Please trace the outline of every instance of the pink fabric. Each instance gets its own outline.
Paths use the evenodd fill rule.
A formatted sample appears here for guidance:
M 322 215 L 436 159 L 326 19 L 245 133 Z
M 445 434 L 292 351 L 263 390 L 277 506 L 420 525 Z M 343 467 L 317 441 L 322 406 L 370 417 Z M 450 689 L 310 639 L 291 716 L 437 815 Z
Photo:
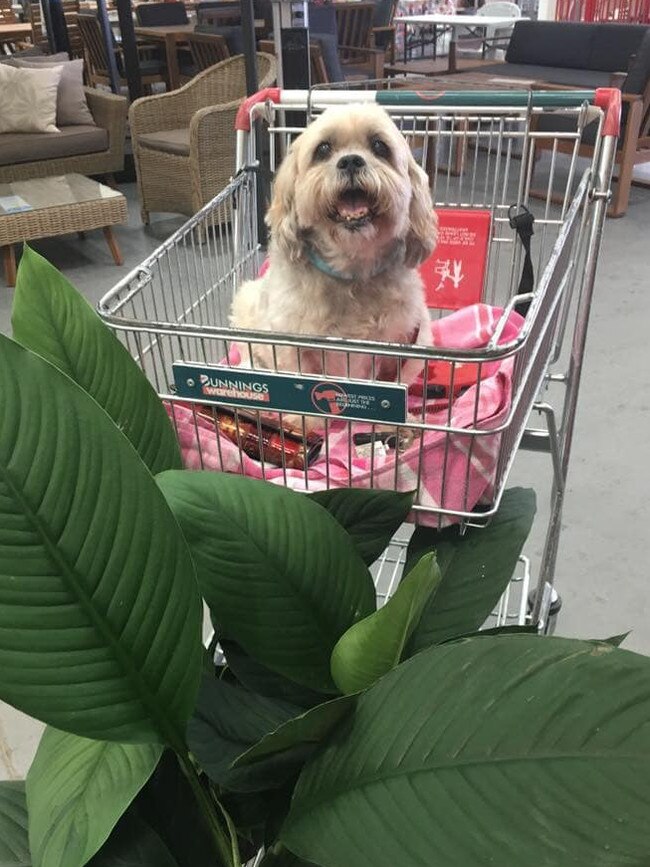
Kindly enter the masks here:
M 419 489 L 417 503 L 428 508 L 467 511 L 491 496 L 501 434 L 475 436 L 428 430 L 396 459 L 394 450 L 383 456 L 376 456 L 372 468 L 370 458 L 358 457 L 354 445 L 349 453 L 349 424 L 331 421 L 327 447 L 323 446 L 320 457 L 305 471 L 264 465 L 240 452 L 237 446 L 224 436 L 216 434 L 212 424 L 194 413 L 187 405 L 176 403 L 166 406 L 178 434 L 185 466 L 189 469 L 210 469 L 243 474 L 301 490 L 314 491 L 337 487 L 371 487 L 406 491 Z M 476 428 L 486 430 L 499 426 L 510 410 L 512 359 L 483 364 L 481 384 L 476 383 L 476 365 L 469 365 L 472 384 L 453 400 L 450 419 L 448 399 L 430 400 L 426 406 L 426 423 L 456 428 Z M 468 349 L 487 346 L 503 310 L 478 303 L 453 313 L 431 324 L 434 345 L 438 347 Z M 501 344 L 514 340 L 523 323 L 523 318 L 513 311 L 501 336 Z M 417 418 L 422 411 L 422 388 L 414 384 L 409 393 L 409 409 Z M 441 365 L 434 378 L 429 371 L 429 382 L 448 379 L 448 365 Z M 352 434 L 370 430 L 369 424 L 353 423 Z M 419 514 L 420 523 L 437 523 L 437 517 Z

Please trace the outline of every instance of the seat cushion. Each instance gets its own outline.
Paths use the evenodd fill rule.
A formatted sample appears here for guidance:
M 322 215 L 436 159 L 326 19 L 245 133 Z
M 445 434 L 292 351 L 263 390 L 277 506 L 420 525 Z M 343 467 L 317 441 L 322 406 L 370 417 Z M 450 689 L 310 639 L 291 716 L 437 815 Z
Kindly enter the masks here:
M 541 21 L 517 21 L 506 54 L 506 62 L 607 72 L 623 72 L 627 70 L 630 57 L 638 51 L 648 28 L 643 25 L 623 24 Z
M 585 88 L 605 87 L 609 85 L 611 73 L 606 72 L 531 64 L 507 63 L 503 64 L 496 64 L 480 67 L 480 74 L 491 74 L 496 77 L 511 78 L 520 78 L 525 80 L 545 82 Z
M 190 132 L 189 128 L 180 128 L 153 133 L 140 135 L 138 140 L 140 144 L 152 149 L 176 155 L 185 156 L 189 156 L 190 150 Z
M 0 135 L 0 166 L 55 159 L 71 156 L 102 152 L 108 149 L 109 143 L 107 130 L 99 127 L 86 125 L 63 127 L 57 133 L 7 133 Z

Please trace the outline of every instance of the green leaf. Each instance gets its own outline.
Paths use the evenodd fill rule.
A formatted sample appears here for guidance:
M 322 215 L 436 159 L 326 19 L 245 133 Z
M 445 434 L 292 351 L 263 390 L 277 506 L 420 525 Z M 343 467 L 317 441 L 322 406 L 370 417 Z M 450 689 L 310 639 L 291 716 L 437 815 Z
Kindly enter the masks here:
M 25 783 L 21 781 L 0 781 L 0 867 L 32 867 L 28 839 L 28 821 L 25 790 Z
M 311 863 L 304 860 L 295 855 L 279 842 L 267 849 L 258 867 L 314 867 Z
M 620 647 L 622 644 L 631 633 L 631 629 L 623 634 L 615 635 L 605 639 L 596 639 L 595 642 L 597 643 L 601 643 L 610 645 L 614 647 Z
M 121 816 L 155 769 L 162 752 L 162 746 L 146 744 L 123 744 L 90 740 L 46 727 L 27 777 L 26 788 L 29 817 L 29 838 L 34 867 L 83 867 L 105 842 Z
M 422 526 L 415 530 L 409 545 L 406 570 L 427 551 L 435 551 L 442 578 L 440 585 L 426 607 L 409 643 L 407 655 L 454 637 L 476 631 L 482 626 L 511 580 L 520 554 L 531 528 L 536 508 L 534 490 L 514 488 L 504 492 L 500 508 L 490 524 L 484 528 L 469 528 L 462 537 L 455 525 L 440 532 Z
M 334 728 L 353 710 L 357 697 L 356 695 L 346 695 L 321 704 L 282 724 L 274 731 L 263 737 L 233 762 L 233 768 L 244 767 L 299 746 L 316 746 L 326 739 Z
M 382 676 L 399 664 L 407 641 L 420 620 L 424 607 L 440 583 L 441 576 L 433 553 L 424 556 L 401 583 L 396 592 L 381 609 L 351 627 L 339 640 L 332 653 L 331 668 L 333 679 L 342 692 L 349 694 L 366 689 Z
M 88 863 L 88 867 L 179 867 L 178 863 L 157 833 L 133 811 L 129 811 L 120 820 L 107 842 L 96 856 Z
M 194 703 L 201 667 L 201 605 L 190 554 L 174 519 L 147 468 L 104 411 L 70 379 L 37 356 L 0 335 L 0 697 L 39 720 L 81 736 L 126 742 L 168 742 L 179 745 Z
M 220 645 L 225 654 L 228 668 L 240 683 L 248 689 L 263 696 L 280 699 L 294 705 L 304 708 L 312 707 L 323 702 L 324 695 L 295 683 L 272 671 L 250 657 L 233 641 L 221 640 Z
M 136 799 L 129 812 L 136 810 L 137 814 L 162 840 L 179 867 L 218 867 L 223 864 L 218 855 L 212 834 L 202 813 L 198 808 L 196 798 L 185 775 L 181 769 L 174 753 L 166 749 L 158 766 L 150 779 Z
M 359 553 L 367 565 L 372 565 L 383 552 L 400 526 L 407 518 L 412 508 L 414 497 L 413 493 L 402 493 L 391 491 L 344 488 L 318 492 L 308 495 L 331 514 L 351 536 Z
M 245 776 L 231 771 L 232 762 L 265 735 L 296 715 L 299 709 L 280 701 L 262 697 L 218 679 L 203 675 L 196 708 L 188 725 L 187 734 L 190 749 L 212 781 L 218 784 L 237 789 L 238 776 L 242 781 Z
M 445 643 L 462 640 L 469 638 L 482 638 L 492 636 L 505 636 L 527 634 L 542 637 L 537 627 L 533 625 L 508 625 L 503 626 L 487 628 L 446 639 Z
M 144 374 L 127 350 L 76 289 L 43 257 L 25 246 L 18 272 L 12 312 L 13 335 L 15 340 L 43 357 L 74 380 L 102 406 L 132 443 L 152 473 L 182 466 L 176 435 L 161 401 Z
M 461 867 L 500 864 L 521 867 L 617 867 L 647 863 L 650 789 L 650 660 L 627 651 L 566 639 L 514 636 L 468 640 L 428 649 L 392 671 L 359 699 L 356 713 L 305 768 L 295 790 L 292 807 L 279 837 L 294 852 L 325 867 L 349 867 L 352 851 L 355 867 L 420 867 L 425 864 Z
M 210 472 L 168 472 L 158 475 L 158 481 L 190 545 L 203 595 L 221 624 L 220 636 L 235 640 L 253 658 L 290 679 L 316 690 L 336 691 L 328 668 L 333 645 L 349 626 L 375 609 L 375 588 L 368 569 L 358 555 L 349 536 L 327 512 L 306 497 L 291 490 L 241 476 Z

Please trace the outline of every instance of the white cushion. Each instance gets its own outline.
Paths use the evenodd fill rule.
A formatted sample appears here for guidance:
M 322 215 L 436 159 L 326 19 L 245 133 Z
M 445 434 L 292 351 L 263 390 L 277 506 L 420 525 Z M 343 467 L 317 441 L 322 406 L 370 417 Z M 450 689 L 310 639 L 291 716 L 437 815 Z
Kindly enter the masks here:
M 83 80 L 83 68 L 84 62 L 81 58 L 70 61 L 66 60 L 62 64 L 62 74 L 58 89 L 56 122 L 57 126 L 78 125 L 94 125 L 94 119 L 88 107 L 85 94 Z M 60 64 L 44 62 L 41 58 L 37 61 L 28 58 L 24 60 L 18 59 L 15 64 L 19 68 L 38 69 L 51 68 Z
M 57 132 L 56 119 L 58 87 L 62 73 L 62 66 L 49 67 L 44 69 L 20 69 L 5 65 L 0 65 L 0 133 L 13 132 Z

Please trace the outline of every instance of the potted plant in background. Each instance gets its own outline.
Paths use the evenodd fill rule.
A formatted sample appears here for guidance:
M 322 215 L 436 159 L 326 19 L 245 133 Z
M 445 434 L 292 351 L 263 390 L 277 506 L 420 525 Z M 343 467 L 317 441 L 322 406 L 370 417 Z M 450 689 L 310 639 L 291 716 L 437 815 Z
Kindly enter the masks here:
M 650 661 L 608 643 L 540 637 L 521 629 L 475 635 L 510 579 L 535 511 L 532 491 L 508 490 L 496 519 L 483 531 L 415 531 L 402 583 L 388 604 L 378 611 L 369 567 L 411 509 L 410 495 L 354 489 L 307 495 L 241 477 L 182 470 L 175 438 L 159 399 L 120 343 L 65 280 L 35 253 L 24 252 L 12 314 L 15 341 L 0 337 L 0 697 L 48 724 L 26 783 L 0 783 L 0 866 L 5 867 L 234 867 L 261 853 L 263 867 L 400 867 L 484 865 L 618 867 L 647 863 L 650 782 Z M 218 666 L 201 644 L 202 599 L 208 604 L 224 656 Z

